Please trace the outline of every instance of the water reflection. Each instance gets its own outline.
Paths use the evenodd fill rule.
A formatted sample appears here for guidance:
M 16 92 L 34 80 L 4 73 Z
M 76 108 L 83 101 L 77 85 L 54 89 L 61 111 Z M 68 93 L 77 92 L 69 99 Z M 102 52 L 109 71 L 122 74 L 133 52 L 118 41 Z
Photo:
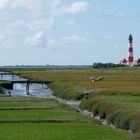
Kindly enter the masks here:
M 28 79 L 24 79 L 16 75 L 1 75 L 1 74 L 0 72 L 1 77 L 0 75 L 0 80 L 14 81 L 24 81 Z
M 14 85 L 12 90 L 8 90 L 4 89 L 4 92 L 7 94 L 9 94 L 9 91 L 11 95 L 18 96 L 33 96 L 43 98 L 53 98 L 52 91 L 53 90 L 49 89 L 47 85 L 43 84 L 44 85 L 40 84 L 30 84 L 29 88 L 28 89 L 29 90 L 26 90 L 27 88 L 27 84 L 23 83 L 25 84 L 21 83 L 23 84 L 19 83 L 18 83 L 14 84 Z M 1 75 L 0 80 L 16 81 L 23 81 L 28 80 L 23 78 L 22 78 L 16 75 L 12 76 L 14 75 Z

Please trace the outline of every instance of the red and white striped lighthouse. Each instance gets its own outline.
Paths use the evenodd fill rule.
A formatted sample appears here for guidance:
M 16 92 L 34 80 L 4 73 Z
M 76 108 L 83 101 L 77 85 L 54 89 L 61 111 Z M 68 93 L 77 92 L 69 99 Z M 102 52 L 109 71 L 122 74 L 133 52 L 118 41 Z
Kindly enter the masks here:
M 130 33 L 129 37 L 128 41 L 129 39 L 128 48 L 128 65 L 133 65 L 134 58 L 133 57 L 133 38 L 131 34 Z

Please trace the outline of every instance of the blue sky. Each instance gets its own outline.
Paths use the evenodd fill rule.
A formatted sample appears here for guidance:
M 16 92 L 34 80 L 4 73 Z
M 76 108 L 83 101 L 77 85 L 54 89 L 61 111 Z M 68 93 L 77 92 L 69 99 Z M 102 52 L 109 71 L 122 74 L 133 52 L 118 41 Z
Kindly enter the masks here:
M 131 33 L 134 38 L 134 58 L 140 57 L 140 7 L 140 0 L 116 0 L 118 1 L 112 0 L 0 0 L 0 65 L 44 65 L 48 64 L 53 65 L 87 65 L 92 64 L 95 62 L 109 62 L 118 63 L 120 59 L 127 58 L 128 35 Z

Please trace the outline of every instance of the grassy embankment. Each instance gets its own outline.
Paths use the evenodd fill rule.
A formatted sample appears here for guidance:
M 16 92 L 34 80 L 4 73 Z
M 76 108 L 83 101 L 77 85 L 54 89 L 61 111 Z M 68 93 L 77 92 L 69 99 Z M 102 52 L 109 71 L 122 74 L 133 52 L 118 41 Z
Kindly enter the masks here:
M 140 68 L 121 68 L 123 69 L 111 70 L 61 70 L 31 71 L 22 71 L 22 75 L 26 76 L 36 80 L 51 80 L 56 81 L 50 85 L 53 89 L 56 96 L 67 99 L 72 99 L 77 100 L 83 98 L 86 94 L 86 98 L 81 102 L 81 108 L 86 109 L 93 111 L 96 115 L 100 115 L 101 118 L 107 119 L 109 123 L 113 123 L 116 127 L 123 128 L 128 130 L 129 129 L 134 132 L 136 139 L 140 139 L 140 90 L 139 92 L 140 86 Z M 104 80 L 93 83 L 89 82 L 89 77 L 93 75 L 100 76 L 104 77 Z
M 41 140 L 76 140 L 80 139 L 81 140 L 93 140 L 91 139 L 98 140 L 129 140 L 132 138 L 126 132 L 119 130 L 117 131 L 111 128 L 106 127 L 104 126 L 98 125 L 93 122 L 73 109 L 64 104 L 60 103 L 55 100 L 51 99 L 40 99 L 29 97 L 0 97 L 0 139 L 5 140 Z

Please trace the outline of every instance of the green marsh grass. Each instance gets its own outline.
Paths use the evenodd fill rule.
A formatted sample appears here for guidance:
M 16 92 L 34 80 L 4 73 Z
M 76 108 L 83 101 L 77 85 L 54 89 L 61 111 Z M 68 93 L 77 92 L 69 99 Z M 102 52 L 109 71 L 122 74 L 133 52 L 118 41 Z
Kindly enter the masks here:
M 34 80 L 55 81 L 49 85 L 54 91 L 54 95 L 62 98 L 69 99 L 78 100 L 84 98 L 82 101 L 81 106 L 82 109 L 87 109 L 93 111 L 95 115 L 100 115 L 100 117 L 108 120 L 108 122 L 113 123 L 116 127 L 126 129 L 131 129 L 135 134 L 137 133 L 136 137 L 139 137 L 138 133 L 140 132 L 139 128 L 140 124 L 139 109 L 140 104 L 138 103 L 140 96 L 140 91 L 139 93 L 140 85 L 140 68 L 122 68 L 117 69 L 113 69 L 103 70 L 105 69 L 97 70 L 90 69 L 78 70 L 52 70 L 54 69 L 48 70 L 31 70 L 25 69 L 21 71 L 19 70 L 14 71 L 22 76 L 29 78 Z M 103 81 L 91 82 L 89 79 L 89 77 L 94 75 L 98 77 L 99 76 L 104 77 Z
M 0 127 L 0 133 L 1 131 L 0 139 L 9 140 L 25 140 L 26 137 L 26 140 L 70 140 L 132 140 L 126 132 L 120 131 L 116 132 L 114 129 L 100 126 L 95 124 L 89 123 L 91 124 L 85 123 L 86 124 L 74 123 L 50 123 L 42 123 L 38 124 L 26 123 L 21 124 L 15 123 L 17 124 L 10 124 L 12 125 L 6 124 L 1 124 Z
M 103 126 L 96 124 L 88 118 L 87 117 L 82 115 L 74 109 L 68 106 L 53 99 L 41 99 L 29 97 L 0 97 L 0 108 L 6 108 L 4 107 L 15 108 L 19 107 L 23 108 L 28 106 L 29 110 L 0 110 L 0 139 L 5 140 L 60 140 L 94 140 L 113 140 L 132 140 L 132 137 L 126 132 L 121 130 L 117 130 L 104 126 Z M 41 110 L 30 110 L 30 107 L 46 107 L 44 106 L 48 107 L 44 110 L 40 109 Z M 10 103 L 14 103 L 15 104 L 10 106 Z M 2 121 L 6 121 L 3 124 Z M 47 109 L 47 108 L 51 108 L 52 109 Z M 48 120 L 49 121 L 44 121 L 44 120 Z

